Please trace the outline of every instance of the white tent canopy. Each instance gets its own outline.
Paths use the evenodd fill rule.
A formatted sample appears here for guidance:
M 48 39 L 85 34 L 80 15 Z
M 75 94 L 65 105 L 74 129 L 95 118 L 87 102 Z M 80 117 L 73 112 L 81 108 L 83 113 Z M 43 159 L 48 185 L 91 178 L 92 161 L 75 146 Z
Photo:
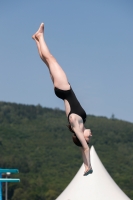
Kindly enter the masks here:
M 84 171 L 84 167 L 83 164 L 73 179 L 63 192 L 60 195 L 56 200 L 130 200 L 125 194 L 118 186 L 111 177 L 106 170 L 99 158 L 93 146 L 91 148 L 91 162 L 93 170 L 93 174 L 91 174 L 87 176 L 83 176 Z

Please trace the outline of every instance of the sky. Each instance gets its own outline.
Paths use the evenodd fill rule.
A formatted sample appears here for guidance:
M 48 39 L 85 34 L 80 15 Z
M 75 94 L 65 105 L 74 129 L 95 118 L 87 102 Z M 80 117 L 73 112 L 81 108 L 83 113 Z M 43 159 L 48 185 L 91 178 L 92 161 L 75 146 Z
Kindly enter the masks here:
M 87 114 L 98 116 L 111 117 L 113 113 L 115 118 L 131 122 L 133 123 L 133 0 L 82 0 L 48 0 L 30 1 L 26 0 L 20 1 L 0 1 L 0 101 L 19 103 L 29 105 L 40 105 L 44 107 L 53 108 L 59 108 L 64 111 L 64 102 L 55 96 L 52 83 L 49 74 L 48 69 L 39 57 L 35 43 L 31 37 L 37 30 L 42 21 L 45 25 L 45 40 L 51 52 L 67 74 L 68 79 L 77 97 Z

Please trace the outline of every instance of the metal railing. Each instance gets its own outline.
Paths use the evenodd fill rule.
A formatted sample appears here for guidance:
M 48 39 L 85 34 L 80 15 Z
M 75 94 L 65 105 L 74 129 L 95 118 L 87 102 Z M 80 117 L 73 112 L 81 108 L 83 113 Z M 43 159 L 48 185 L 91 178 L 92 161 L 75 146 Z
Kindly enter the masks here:
M 8 182 L 20 182 L 20 179 L 9 178 L 10 176 L 10 174 L 15 173 L 19 173 L 18 169 L 1 169 L 0 167 L 0 200 L 2 200 L 2 182 L 5 182 L 5 200 L 8 200 Z M 6 176 L 4 177 L 6 178 L 2 178 L 2 175 Z

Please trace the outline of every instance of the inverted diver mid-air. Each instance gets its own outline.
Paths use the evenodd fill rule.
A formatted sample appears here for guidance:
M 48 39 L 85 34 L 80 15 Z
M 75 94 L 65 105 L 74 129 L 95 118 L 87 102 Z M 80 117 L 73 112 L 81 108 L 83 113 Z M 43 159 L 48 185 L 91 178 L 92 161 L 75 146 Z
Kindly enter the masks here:
M 90 159 L 90 155 L 89 142 L 92 135 L 91 130 L 85 128 L 86 114 L 84 110 L 81 106 L 75 95 L 64 71 L 53 56 L 51 54 L 45 42 L 44 37 L 44 23 L 41 23 L 41 24 L 38 30 L 32 37 L 35 41 L 38 49 L 39 54 L 43 62 L 45 63 L 49 70 L 50 74 L 54 87 L 54 89 L 56 96 L 63 100 L 64 102 L 66 114 L 69 123 L 68 127 L 71 132 L 73 132 L 73 142 L 78 146 L 80 146 L 82 154 L 84 166 L 85 166 L 85 171 L 83 175 L 85 176 L 92 173 L 93 171 L 91 165 Z

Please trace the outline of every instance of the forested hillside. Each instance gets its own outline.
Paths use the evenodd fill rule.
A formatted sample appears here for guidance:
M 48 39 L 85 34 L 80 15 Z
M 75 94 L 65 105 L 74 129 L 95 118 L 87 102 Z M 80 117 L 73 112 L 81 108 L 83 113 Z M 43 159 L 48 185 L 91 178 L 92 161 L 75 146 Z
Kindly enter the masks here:
M 22 179 L 20 183 L 9 183 L 9 200 L 53 200 L 61 193 L 71 180 L 81 165 L 82 163 L 82 159 L 79 148 L 72 143 L 71 134 L 67 129 L 66 125 L 67 123 L 67 119 L 64 112 L 58 109 L 54 109 L 44 108 L 39 105 L 37 106 L 33 106 L 11 103 L 0 102 L 0 168 L 19 168 L 20 173 L 12 176 Z M 112 177 L 125 193 L 133 200 L 133 123 L 126 122 L 121 120 L 113 119 L 115 118 L 109 119 L 105 117 L 97 117 L 88 115 L 86 126 L 92 130 L 93 135 L 90 146 L 93 144 L 102 162 Z

